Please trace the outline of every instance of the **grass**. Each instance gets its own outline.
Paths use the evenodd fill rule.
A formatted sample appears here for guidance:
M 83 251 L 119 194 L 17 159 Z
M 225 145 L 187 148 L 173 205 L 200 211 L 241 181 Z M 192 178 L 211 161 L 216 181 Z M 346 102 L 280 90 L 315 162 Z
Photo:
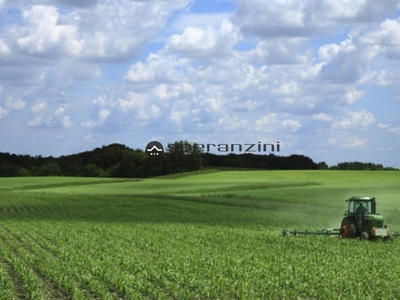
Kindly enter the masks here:
M 396 299 L 400 298 L 400 288 L 397 284 L 397 275 L 400 271 L 400 259 L 395 255 L 400 249 L 400 241 L 389 243 L 379 242 L 364 243 L 359 241 L 317 236 L 286 238 L 280 236 L 282 229 L 317 229 L 338 227 L 345 209 L 345 200 L 354 195 L 376 195 L 379 210 L 392 230 L 400 231 L 399 187 L 400 172 L 288 171 L 232 171 L 209 170 L 205 172 L 197 172 L 144 180 L 72 178 L 7 178 L 0 181 L 0 299 L 340 299 Z

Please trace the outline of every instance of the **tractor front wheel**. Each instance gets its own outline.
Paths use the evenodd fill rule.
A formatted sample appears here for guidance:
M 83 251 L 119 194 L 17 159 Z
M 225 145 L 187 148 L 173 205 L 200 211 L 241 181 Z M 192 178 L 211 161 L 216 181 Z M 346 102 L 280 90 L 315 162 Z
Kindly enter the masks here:
M 361 231 L 360 238 L 362 240 L 368 240 L 369 238 L 369 236 L 367 232 L 363 231 L 362 233 Z

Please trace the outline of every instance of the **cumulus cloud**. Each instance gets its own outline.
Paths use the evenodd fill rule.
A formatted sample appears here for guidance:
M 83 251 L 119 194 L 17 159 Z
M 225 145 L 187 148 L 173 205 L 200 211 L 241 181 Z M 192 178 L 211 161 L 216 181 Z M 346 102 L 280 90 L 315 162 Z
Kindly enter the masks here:
M 11 51 L 9 47 L 4 40 L 5 39 L 0 39 L 0 56 L 3 56 L 8 55 L 12 52 Z
M 56 57 L 70 57 L 82 59 L 89 61 L 119 61 L 133 58 L 144 43 L 150 40 L 165 23 L 166 19 L 173 11 L 181 9 L 188 4 L 188 0 L 164 1 L 151 1 L 144 3 L 128 0 L 121 0 L 119 5 L 106 1 L 40 1 L 41 5 L 21 5 L 22 21 L 10 27 L 5 34 L 6 40 L 0 40 L 0 54 L 9 51 L 7 44 L 16 45 L 14 50 L 25 55 L 47 56 L 45 58 Z M 81 8 L 61 13 L 55 5 L 66 2 L 74 6 L 79 3 Z
M 359 55 L 359 36 L 350 34 L 348 38 L 339 44 L 324 45 L 317 51 L 318 56 L 313 58 L 306 52 L 297 56 L 290 55 L 290 50 L 296 53 L 305 40 L 301 38 L 285 38 L 280 40 L 285 45 L 266 40 L 260 42 L 250 51 L 231 50 L 233 54 L 227 59 L 207 54 L 215 60 L 213 64 L 198 63 L 200 56 L 196 57 L 180 49 L 171 47 L 171 39 L 167 43 L 165 48 L 156 53 L 152 53 L 144 60 L 131 65 L 125 77 L 130 82 L 146 84 L 156 98 L 168 101 L 166 106 L 155 103 L 155 100 L 148 100 L 149 105 L 154 104 L 166 111 L 167 119 L 176 124 L 186 124 L 186 128 L 192 127 L 205 129 L 205 122 L 214 122 L 206 127 L 215 130 L 218 126 L 218 120 L 224 120 L 223 113 L 233 119 L 237 113 L 256 111 L 262 111 L 267 108 L 279 112 L 294 114 L 294 118 L 287 116 L 279 121 L 280 127 L 277 131 L 282 130 L 293 133 L 298 132 L 303 127 L 303 123 L 295 117 L 296 113 L 310 115 L 314 121 L 322 121 L 334 123 L 335 128 L 352 127 L 347 118 L 355 117 L 361 126 L 369 122 L 367 114 L 361 122 L 359 115 L 347 115 L 337 118 L 335 114 L 341 115 L 340 111 L 333 111 L 343 106 L 351 105 L 363 96 L 365 92 L 355 87 L 363 76 L 375 54 L 366 48 L 364 55 Z M 176 88 L 177 82 L 186 84 L 197 93 L 183 96 L 181 89 Z M 209 99 L 217 99 L 222 104 L 214 111 L 206 106 L 211 103 Z M 259 118 L 254 127 L 260 129 L 269 122 L 270 114 L 267 119 Z M 189 39 L 180 39 L 185 35 L 185 31 L 182 35 L 174 35 L 180 42 L 195 46 Z M 266 54 L 274 48 L 279 48 L 282 55 L 278 60 L 278 55 Z M 322 113 L 328 108 L 333 110 L 331 114 Z M 361 64 L 362 68 L 359 70 L 353 66 Z M 265 64 L 256 67 L 253 62 Z M 214 28 L 212 32 L 216 33 L 218 30 Z M 335 69 L 332 73 L 328 68 Z M 206 31 L 203 27 L 201 33 Z
M 83 43 L 84 42 L 77 37 L 77 27 L 72 25 L 59 25 L 59 14 L 55 6 L 51 6 L 38 5 L 29 8 L 25 8 L 22 12 L 22 16 L 23 20 L 21 25 L 13 30 L 12 35 L 16 35 L 16 47 L 23 53 L 35 55 L 79 55 L 82 50 Z
M 151 53 L 147 58 L 145 63 L 141 62 L 138 62 L 130 66 L 130 67 L 125 76 L 125 80 L 126 79 L 133 82 L 140 82 L 144 81 L 151 82 L 185 81 L 188 73 L 194 71 L 190 64 L 190 61 L 186 58 L 178 58 L 175 56 L 168 56 L 160 54 L 155 54 Z
M 279 115 L 275 113 L 270 113 L 255 121 L 255 129 L 259 131 L 266 132 L 275 132 L 282 128 L 287 131 L 294 133 L 301 128 L 301 123 L 297 120 L 293 119 L 287 114 Z
M 376 122 L 374 115 L 371 113 L 365 110 L 361 111 L 350 111 L 343 115 L 338 119 L 333 122 L 332 127 L 332 128 L 337 129 L 347 130 L 352 129 L 354 130 L 366 128 L 372 124 Z
M 106 109 L 103 109 L 99 111 L 97 118 L 95 121 L 91 120 L 84 122 L 82 124 L 83 127 L 88 127 L 90 128 L 101 125 L 108 117 L 111 113 L 112 112 Z
M 70 6 L 74 6 L 82 8 L 92 7 L 99 3 L 101 1 L 99 0 L 39 0 L 38 3 L 50 4 L 52 5 L 61 4 Z
M 11 96 L 6 98 L 3 105 L 1 106 L 0 107 L 0 119 L 4 118 L 9 114 L 14 111 L 23 110 L 26 106 L 26 102 L 21 99 L 15 99 Z M 0 96 L 2 92 L 1 86 L 0 87 Z
M 50 128 L 79 130 L 81 141 L 87 136 L 101 140 L 95 132 L 111 131 L 117 135 L 126 131 L 153 132 L 157 136 L 225 138 L 229 135 L 243 140 L 264 136 L 286 139 L 285 145 L 294 151 L 307 149 L 306 141 L 315 142 L 322 147 L 342 147 L 347 150 L 367 149 L 366 145 L 374 141 L 377 132 L 392 137 L 398 133 L 398 125 L 392 120 L 383 120 L 370 103 L 377 84 L 381 89 L 399 86 L 399 20 L 396 14 L 398 1 L 302 0 L 298 1 L 280 0 L 275 1 L 235 0 L 236 10 L 229 13 L 192 13 L 196 6 L 183 10 L 192 1 L 188 0 L 156 1 L 140 1 L 122 0 L 116 5 L 113 1 L 103 0 L 72 1 L 62 0 L 49 1 L 3 0 L 3 5 L 21 13 L 17 19 L 13 14 L 7 15 L 7 22 L 1 24 L 0 53 L 0 117 L 6 124 L 11 116 L 18 116 L 21 124 L 33 128 Z M 24 114 L 10 114 L 27 108 Z
M 305 63 L 308 58 L 307 54 L 302 53 L 301 49 L 304 45 L 307 39 L 294 37 L 295 38 L 289 38 L 285 37 L 278 40 L 263 40 L 258 43 L 255 48 L 248 52 L 248 58 L 253 61 L 260 62 L 267 64 L 296 64 Z
M 32 111 L 36 113 L 41 113 L 41 115 L 36 116 L 26 122 L 26 126 L 33 128 L 61 128 L 68 129 L 72 127 L 73 123 L 70 116 L 67 114 L 69 110 L 65 107 L 59 107 L 55 110 L 46 112 L 44 110 L 47 105 L 43 102 L 40 102 L 31 108 Z
M 47 106 L 46 102 L 42 101 L 39 102 L 33 106 L 32 105 L 31 109 L 33 112 L 38 112 L 44 110 Z
M 333 119 L 333 117 L 328 114 L 324 113 L 318 113 L 320 114 L 316 114 L 312 115 L 312 119 L 314 120 L 326 122 L 331 122 Z
M 266 6 L 264 1 L 257 0 L 251 1 L 240 0 L 236 2 L 238 7 L 235 20 L 241 27 L 244 32 L 265 37 L 282 36 L 301 36 L 308 35 L 312 28 L 307 25 L 307 21 L 305 18 L 305 1 L 276 1 L 270 2 Z
M 345 99 L 348 104 L 352 104 L 364 95 L 363 91 L 352 89 L 346 93 L 345 98 Z
M 167 50 L 176 53 L 181 53 L 188 57 L 197 58 L 214 58 L 228 55 L 231 49 L 240 39 L 240 35 L 237 30 L 230 21 L 224 19 L 218 29 L 208 26 L 203 28 L 199 27 L 187 27 L 181 35 L 173 35 L 167 40 L 167 44 L 166 46 Z
M 40 116 L 38 116 L 28 121 L 26 125 L 29 127 L 33 128 L 38 127 L 39 127 L 42 122 L 42 117 Z
M 339 26 L 345 26 L 351 24 L 367 23 L 377 21 L 385 15 L 390 14 L 394 15 L 397 10 L 398 0 L 381 1 L 367 0 L 363 1 L 329 0 L 316 1 L 312 0 L 290 1 L 283 0 L 266 2 L 261 0 L 236 0 L 238 8 L 234 19 L 237 24 L 239 24 L 243 32 L 266 38 L 270 38 L 286 36 L 309 36 L 328 31 Z
M 400 19 L 387 19 L 380 24 L 376 30 L 367 33 L 360 38 L 361 42 L 365 44 L 370 46 L 379 45 L 380 50 L 386 54 L 389 58 L 394 59 L 400 59 Z
M 377 126 L 381 129 L 382 129 L 391 134 L 400 135 L 400 126 L 393 125 L 389 124 L 383 124 L 381 123 Z
M 368 140 L 365 138 L 352 138 L 346 143 L 340 146 L 341 149 L 350 150 L 359 150 L 365 148 L 367 144 Z
M 366 48 L 358 46 L 358 40 L 353 40 L 353 38 L 349 38 L 340 44 L 338 48 L 334 47 L 330 49 L 334 49 L 330 54 L 331 60 L 321 67 L 320 75 L 322 79 L 342 83 L 355 83 L 361 80 L 367 72 L 371 61 L 378 53 L 377 47 L 372 47 Z

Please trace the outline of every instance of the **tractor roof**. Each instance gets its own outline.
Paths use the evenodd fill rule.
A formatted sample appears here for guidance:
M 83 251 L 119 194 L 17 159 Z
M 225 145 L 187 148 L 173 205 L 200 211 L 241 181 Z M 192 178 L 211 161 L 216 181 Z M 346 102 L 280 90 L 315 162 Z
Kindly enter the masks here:
M 367 201 L 371 201 L 375 198 L 373 197 L 366 197 L 354 196 L 352 197 L 347 200 L 346 201 L 346 202 L 351 201 L 358 201 L 362 200 Z

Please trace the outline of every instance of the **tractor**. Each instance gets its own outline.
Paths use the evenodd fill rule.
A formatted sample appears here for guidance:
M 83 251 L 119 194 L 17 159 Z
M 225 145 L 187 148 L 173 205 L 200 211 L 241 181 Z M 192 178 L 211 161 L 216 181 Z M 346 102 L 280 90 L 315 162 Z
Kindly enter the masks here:
M 345 212 L 341 225 L 340 232 L 340 236 L 343 238 L 358 238 L 365 240 L 372 240 L 380 237 L 386 239 L 392 240 L 394 237 L 387 227 L 384 223 L 384 218 L 376 212 L 376 201 L 374 197 L 352 197 L 345 202 L 348 202 L 348 208 Z
M 321 235 L 338 236 L 344 238 L 359 238 L 363 240 L 374 240 L 378 238 L 382 238 L 385 240 L 392 240 L 396 237 L 400 236 L 399 232 L 391 233 L 385 224 L 384 226 L 384 218 L 376 212 L 376 201 L 374 197 L 354 197 L 354 196 L 346 200 L 348 206 L 341 223 L 341 227 L 337 229 L 324 229 L 315 231 L 303 230 L 305 231 L 289 230 L 284 229 L 282 233 L 283 236 L 297 235 Z

